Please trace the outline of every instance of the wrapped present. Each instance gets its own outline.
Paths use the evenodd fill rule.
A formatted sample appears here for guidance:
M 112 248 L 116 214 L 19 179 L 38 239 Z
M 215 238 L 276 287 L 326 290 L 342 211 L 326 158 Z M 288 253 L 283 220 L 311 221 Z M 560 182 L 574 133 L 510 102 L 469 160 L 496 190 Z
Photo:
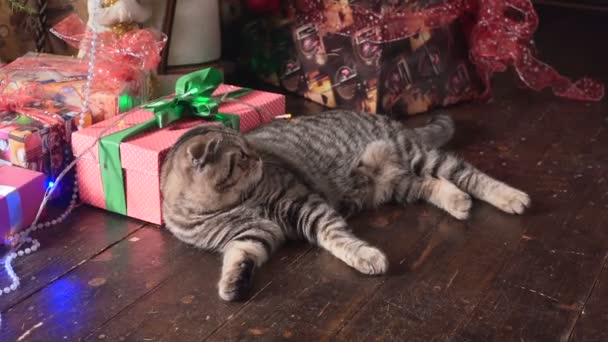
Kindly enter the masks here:
M 162 224 L 159 176 L 164 157 L 173 144 L 189 129 L 198 125 L 222 124 L 246 132 L 285 113 L 285 97 L 281 95 L 221 84 L 222 80 L 221 73 L 214 69 L 205 69 L 182 77 L 176 83 L 176 94 L 136 108 L 113 120 L 106 120 L 74 133 L 72 139 L 72 147 L 75 155 L 83 154 L 77 163 L 77 173 L 81 200 L 85 203 L 125 215 L 158 224 Z M 98 137 L 103 132 L 104 136 L 97 142 Z M 91 146 L 90 153 L 84 153 Z
M 99 33 L 97 52 L 95 56 L 95 66 L 88 105 L 95 122 L 103 121 L 146 101 L 153 93 L 150 87 L 152 73 L 160 61 L 160 52 L 164 44 L 164 37 L 151 30 L 134 30 L 118 37 L 111 32 Z M 67 105 L 81 108 L 85 99 L 89 69 L 88 58 L 81 59 L 73 57 L 39 53 L 29 53 L 0 69 L 0 81 L 3 85 L 2 90 L 3 95 L 8 95 L 33 82 L 40 84 L 49 98 Z M 88 32 L 83 22 L 76 15 L 71 15 L 53 27 L 53 32 L 74 46 L 79 46 L 80 42 L 88 40 Z
M 72 57 L 47 54 L 30 53 L 17 59 L 0 70 L 0 79 L 3 79 L 6 85 L 3 90 L 5 96 L 13 93 L 29 83 L 35 82 L 40 84 L 45 91 L 47 97 L 57 102 L 61 102 L 69 106 L 78 108 L 82 107 L 87 80 L 88 67 L 86 62 Z M 93 121 L 98 122 L 112 117 L 131 108 L 145 99 L 147 92 L 146 88 L 147 84 L 145 74 L 123 82 L 101 78 L 96 78 L 92 84 L 89 102 L 89 108 L 93 116 Z
M 573 83 L 534 57 L 531 38 L 539 22 L 530 0 L 501 0 L 497 1 L 469 0 L 357 1 L 301 0 L 283 3 L 283 10 L 271 16 L 244 19 L 242 31 L 243 63 L 258 76 L 327 106 L 390 114 L 413 114 L 471 99 L 487 99 L 491 97 L 490 78 L 495 73 L 513 67 L 524 84 L 536 91 L 551 86 L 556 95 L 579 100 L 600 100 L 605 92 L 602 84 L 585 78 Z M 229 13 L 237 13 L 238 1 L 232 0 Z M 224 14 L 233 24 L 236 20 L 228 14 Z
M 266 13 L 261 18 L 252 18 L 250 13 L 243 8 L 243 1 L 239 0 L 222 1 L 222 36 L 225 41 L 239 41 L 239 44 L 222 44 L 222 55 L 225 59 L 237 61 L 244 72 L 252 73 L 261 80 L 302 96 L 308 88 L 294 45 L 291 33 L 291 27 L 292 21 L 287 11 L 290 7 L 286 6 L 287 2 L 283 2 L 282 12 L 276 14 Z
M 23 229 L 27 228 L 34 220 L 44 196 L 46 188 L 46 181 L 45 176 L 41 173 L 11 166 L 0 165 L 0 231 L 1 245 L 11 235 L 18 232 Z
M 54 178 L 60 173 L 71 157 L 71 152 L 69 148 L 71 140 L 71 134 L 79 125 L 81 117 L 81 112 L 79 108 L 66 105 L 62 102 L 45 98 L 43 90 L 35 84 L 31 84 L 14 93 L 0 96 L 0 161 L 9 164 L 45 173 Z M 84 120 L 81 126 L 85 127 L 92 124 L 92 117 L 90 113 L 86 113 L 82 116 Z

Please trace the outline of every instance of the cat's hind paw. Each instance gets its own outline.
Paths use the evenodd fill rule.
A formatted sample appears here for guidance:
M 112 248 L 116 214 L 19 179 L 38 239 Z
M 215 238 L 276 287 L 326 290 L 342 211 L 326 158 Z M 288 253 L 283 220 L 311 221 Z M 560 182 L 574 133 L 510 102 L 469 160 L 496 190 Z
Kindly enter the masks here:
M 253 276 L 254 265 L 253 261 L 249 260 L 243 262 L 236 267 L 223 274 L 219 284 L 219 295 L 223 300 L 230 301 L 237 301 L 245 299 L 250 292 Z
M 372 275 L 377 275 L 384 274 L 388 271 L 389 263 L 387 258 L 383 252 L 378 249 L 374 247 L 368 246 L 363 246 L 357 251 L 357 255 L 354 261 L 352 266 L 360 272 L 365 274 Z

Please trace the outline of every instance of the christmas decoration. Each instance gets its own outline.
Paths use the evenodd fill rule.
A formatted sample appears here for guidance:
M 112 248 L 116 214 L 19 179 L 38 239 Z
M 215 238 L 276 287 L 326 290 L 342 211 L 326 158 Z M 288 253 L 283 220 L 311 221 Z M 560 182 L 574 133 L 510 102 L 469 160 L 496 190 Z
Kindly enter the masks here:
M 139 0 L 103 0 L 97 18 L 94 23 L 90 17 L 87 25 L 91 28 L 94 24 L 99 32 L 105 32 L 110 31 L 120 36 L 130 31 L 141 28 L 143 23 L 151 17 L 151 10 L 139 3 Z M 90 12 L 96 0 L 88 0 L 88 7 Z
M 11 280 L 11 284 L 0 289 L 0 295 L 5 295 L 17 289 L 20 284 L 20 279 L 15 272 L 12 266 L 12 262 L 17 258 L 35 252 L 40 246 L 39 241 L 28 236 L 36 230 L 53 226 L 63 221 L 71 212 L 75 208 L 78 195 L 78 184 L 74 181 L 72 198 L 66 210 L 56 218 L 45 222 L 39 222 L 39 221 L 47 203 L 67 173 L 74 167 L 75 163 L 79 156 L 66 167 L 56 178 L 51 180 L 48 187 L 45 192 L 41 204 L 31 225 L 26 229 L 18 233 L 11 235 L 5 240 L 5 244 L 10 245 L 11 250 L 4 258 L 4 263 L 5 269 Z M 81 108 L 78 128 L 81 129 L 85 122 L 85 116 L 88 110 L 90 90 L 93 79 L 95 75 L 95 53 L 97 46 L 97 31 L 92 27 L 90 37 L 90 44 L 87 51 L 91 52 L 88 56 L 88 65 L 87 82 L 85 86 L 84 97 Z M 97 3 L 90 15 L 95 17 L 100 3 Z M 85 149 L 83 153 L 88 152 L 92 147 L 91 145 L 89 149 Z M 29 247 L 23 247 L 29 244 Z
M 33 8 L 28 6 L 26 1 L 25 3 L 19 0 L 5 0 L 8 4 L 9 7 L 11 11 L 16 12 L 22 12 L 31 15 L 37 14 L 37 10 Z
M 85 155 L 78 161 L 77 168 L 81 199 L 84 203 L 157 224 L 162 224 L 159 185 L 159 174 L 163 159 L 168 150 L 182 134 L 192 127 L 203 124 L 222 124 L 246 132 L 285 113 L 285 98 L 281 95 L 246 89 L 221 84 L 221 73 L 213 69 L 207 69 L 185 76 L 177 81 L 176 94 L 125 113 L 115 120 L 109 120 L 94 125 L 73 135 L 72 146 L 75 155 L 82 155 L 83 148 L 96 142 L 98 136 L 103 135 L 97 148 L 92 150 L 92 155 Z M 108 168 L 100 168 L 105 164 Z
M 136 30 L 119 37 L 109 32 L 101 33 L 99 37 L 101 47 L 97 55 L 96 81 L 93 85 L 89 105 L 94 122 L 107 119 L 148 99 L 150 84 L 149 74 L 156 68 L 160 60 L 160 51 L 164 45 L 164 38 L 149 30 Z M 46 99 L 69 106 L 81 107 L 87 83 L 87 73 L 90 66 L 84 60 L 66 56 L 29 53 L 0 69 L 0 77 L 8 82 L 0 91 L 0 95 L 8 96 L 32 83 L 38 84 L 44 92 L 44 97 L 40 98 L 41 101 Z M 53 33 L 75 46 L 79 46 L 82 41 L 86 41 L 85 24 L 76 16 L 72 14 L 52 28 Z
M 28 227 L 33 222 L 44 195 L 46 179 L 45 175 L 41 173 L 11 166 L 0 165 L 0 237 L 3 241 L 10 236 Z
M 419 0 L 403 2 L 298 0 L 291 2 L 283 2 L 282 13 L 260 17 L 245 13 L 244 18 L 254 18 L 242 23 L 239 50 L 224 49 L 226 57 L 231 54 L 240 60 L 241 64 L 260 78 L 329 107 L 338 107 L 397 115 L 417 113 L 463 101 L 491 99 L 491 76 L 512 67 L 526 86 L 537 91 L 551 87 L 556 95 L 575 100 L 596 101 L 603 97 L 604 89 L 602 84 L 587 78 L 572 82 L 535 57 L 532 46 L 532 36 L 538 24 L 538 18 L 529 0 L 460 0 L 438 1 Z M 233 0 L 224 17 L 231 22 L 230 28 L 238 27 L 238 19 L 233 16 L 241 11 Z M 243 1 L 245 10 L 250 7 Z
M 0 161 L 7 162 L 13 165 L 41 172 L 53 177 L 57 176 L 70 160 L 71 154 L 66 148 L 69 144 L 72 131 L 78 129 L 79 108 L 66 105 L 60 102 L 46 99 L 45 94 L 36 83 L 31 83 L 24 86 L 15 92 L 0 95 Z M 80 126 L 85 127 L 93 123 L 90 113 L 86 113 L 84 117 L 86 122 Z

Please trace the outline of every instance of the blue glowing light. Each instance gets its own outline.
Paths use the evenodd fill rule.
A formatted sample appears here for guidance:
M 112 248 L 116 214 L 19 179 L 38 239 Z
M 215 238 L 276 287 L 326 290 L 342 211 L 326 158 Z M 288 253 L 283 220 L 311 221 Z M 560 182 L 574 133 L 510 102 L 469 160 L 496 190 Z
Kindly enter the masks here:
M 49 189 L 53 187 L 55 183 L 54 181 L 48 181 L 47 188 L 49 188 Z

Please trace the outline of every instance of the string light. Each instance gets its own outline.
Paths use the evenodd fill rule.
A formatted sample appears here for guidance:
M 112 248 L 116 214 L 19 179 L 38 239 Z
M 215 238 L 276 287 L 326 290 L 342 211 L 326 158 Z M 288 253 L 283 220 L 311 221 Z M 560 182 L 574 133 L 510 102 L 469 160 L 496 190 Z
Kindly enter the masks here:
M 75 167 L 79 159 L 92 152 L 97 145 L 99 140 L 111 130 L 120 125 L 128 115 L 135 113 L 135 111 L 130 111 L 116 116 L 112 122 L 98 134 L 94 141 L 75 157 L 55 179 L 49 181 L 41 204 L 34 220 L 30 227 L 7 238 L 8 245 L 13 247 L 4 260 L 4 267 L 11 280 L 11 284 L 3 289 L 0 285 L 0 296 L 5 295 L 17 289 L 20 284 L 20 279 L 14 271 L 11 263 L 17 258 L 29 254 L 38 250 L 41 246 L 39 241 L 28 236 L 33 232 L 59 224 L 65 220 L 77 205 L 78 191 L 78 184 L 76 176 L 74 180 L 72 198 L 66 210 L 55 219 L 44 222 L 38 222 L 45 207 L 52 194 L 56 190 L 67 173 Z M 91 27 L 91 39 L 88 54 L 88 72 L 84 90 L 84 98 L 81 108 L 80 117 L 78 123 L 78 131 L 83 128 L 89 104 L 91 87 L 95 72 L 95 59 L 98 36 L 97 27 Z M 270 121 L 272 116 L 265 108 L 260 108 L 241 100 L 228 98 L 226 93 L 219 98 L 220 103 L 236 102 L 254 109 L 260 117 L 261 123 Z M 100 7 L 100 0 L 95 0 L 91 15 L 94 24 Z M 122 97 L 118 102 L 124 104 L 137 103 L 137 99 Z M 198 93 L 200 89 L 194 87 L 182 96 L 187 96 Z M 291 114 L 285 114 L 283 118 L 290 118 Z M 31 244 L 31 247 L 21 248 L 26 244 Z M 0 314 L 0 326 L 2 321 Z
M 66 210 L 55 219 L 44 222 L 38 222 L 43 211 L 49 199 L 60 183 L 63 178 L 74 166 L 80 156 L 72 161 L 59 175 L 55 180 L 51 180 L 47 183 L 47 187 L 41 204 L 34 220 L 30 227 L 18 233 L 9 236 L 6 241 L 12 249 L 5 258 L 3 263 L 6 271 L 11 281 L 10 285 L 0 289 L 0 296 L 5 295 L 17 289 L 20 284 L 20 279 L 12 267 L 12 262 L 17 258 L 31 253 L 37 251 L 40 247 L 40 242 L 36 239 L 32 239 L 29 235 L 34 231 L 56 225 L 66 219 L 76 206 L 76 202 L 78 195 L 78 186 L 76 178 L 74 181 L 73 191 L 71 200 Z M 92 83 L 94 76 L 95 58 L 97 46 L 98 35 L 96 27 L 91 27 L 91 38 L 89 46 L 87 78 L 84 89 L 84 99 L 81 108 L 78 124 L 78 130 L 83 128 L 88 110 Z M 101 0 L 96 0 L 90 14 L 94 22 L 101 4 Z M 24 244 L 29 244 L 32 246 L 23 248 Z M 0 315 L 0 325 L 2 321 Z

